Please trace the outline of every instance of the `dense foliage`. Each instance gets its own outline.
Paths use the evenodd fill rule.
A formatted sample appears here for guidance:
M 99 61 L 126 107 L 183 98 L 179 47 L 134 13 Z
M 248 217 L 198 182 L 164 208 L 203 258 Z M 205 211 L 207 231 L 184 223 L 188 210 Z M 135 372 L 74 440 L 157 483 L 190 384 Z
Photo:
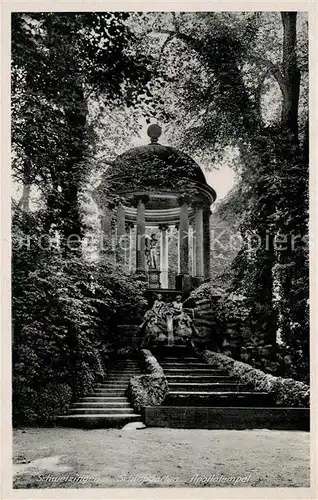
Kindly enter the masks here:
M 83 251 L 84 236 L 88 228 L 82 201 L 82 195 L 90 173 L 90 158 L 95 148 L 94 134 L 87 121 L 89 96 L 98 91 L 111 106 L 125 102 L 128 106 L 134 101 L 148 77 L 145 61 L 141 58 L 137 61 L 132 57 L 129 46 L 133 37 L 125 23 L 126 14 L 65 13 L 29 14 L 12 14 L 12 131 L 13 179 L 23 191 L 20 200 L 13 204 L 13 380 L 13 410 L 15 423 L 49 421 L 66 409 L 72 397 L 90 390 L 95 379 L 103 377 L 107 352 L 103 349 L 119 316 L 131 316 L 133 310 L 137 317 L 143 306 L 142 284 L 127 276 L 121 266 L 114 263 L 114 256 L 104 255 L 99 264 L 90 261 Z
M 175 145 L 190 152 L 205 163 L 215 164 L 232 148 L 233 152 L 231 164 L 241 179 L 219 209 L 219 213 L 239 221 L 238 234 L 241 241 L 238 252 L 224 281 L 228 288 L 228 305 L 233 297 L 244 295 L 254 339 L 266 337 L 266 341 L 272 345 L 280 344 L 302 378 L 308 372 L 309 348 L 308 282 L 308 83 L 307 22 L 305 14 L 293 12 L 271 13 L 259 12 L 188 13 L 150 14 L 153 39 L 140 42 L 145 50 L 147 45 L 155 52 L 165 85 L 158 91 L 153 87 L 154 97 L 159 93 L 165 97 L 162 106 L 153 104 L 155 117 L 166 122 L 169 137 Z M 232 247 L 230 237 L 225 247 Z M 156 53 L 155 42 L 161 42 Z
M 70 402 L 70 398 L 90 391 L 94 382 L 103 378 L 108 359 L 107 344 L 112 335 L 113 328 L 123 317 L 128 321 L 132 313 L 136 321 L 140 320 L 144 311 L 143 284 L 130 275 L 126 275 L 122 267 L 114 264 L 113 257 L 105 255 L 102 261 L 98 263 L 85 261 L 82 257 L 72 255 L 65 257 L 61 251 L 39 251 L 36 245 L 36 234 L 30 242 L 30 249 L 25 246 L 19 247 L 19 242 L 16 238 L 20 220 L 16 220 L 13 256 L 13 364 L 14 368 L 13 385 L 14 421 L 19 422 L 40 422 L 52 420 L 54 416 L 64 410 Z M 30 229 L 38 228 L 37 214 L 28 216 Z M 49 396 L 50 390 L 58 402 L 53 410 Z M 26 221 L 22 221 L 25 230 Z
M 209 351 L 205 351 L 203 355 L 207 362 L 221 369 L 229 371 L 230 375 L 236 377 L 242 384 L 246 384 L 251 390 L 262 391 L 272 394 L 276 403 L 282 406 L 289 407 L 300 407 L 309 408 L 310 404 L 310 389 L 308 385 L 302 382 L 294 380 L 291 378 L 285 378 L 273 376 L 258 369 L 255 369 L 248 364 L 242 363 L 222 354 L 216 353 Z

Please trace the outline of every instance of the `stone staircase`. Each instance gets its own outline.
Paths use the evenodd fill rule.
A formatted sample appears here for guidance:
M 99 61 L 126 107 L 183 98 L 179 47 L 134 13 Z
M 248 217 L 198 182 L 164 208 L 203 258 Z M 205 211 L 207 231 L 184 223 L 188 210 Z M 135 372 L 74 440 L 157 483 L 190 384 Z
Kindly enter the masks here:
M 254 392 L 226 372 L 206 363 L 193 348 L 182 346 L 163 347 L 159 352 L 154 353 L 163 369 L 169 385 L 169 391 L 161 405 L 144 409 L 144 420 L 147 426 L 162 427 L 228 429 L 265 428 L 288 429 L 308 429 L 308 414 L 304 408 L 282 408 L 276 405 L 273 396 L 266 392 Z
M 127 390 L 129 382 L 131 376 L 140 374 L 140 370 L 138 362 L 132 359 L 114 361 L 108 371 L 107 377 L 104 382 L 96 384 L 92 393 L 82 397 L 72 404 L 66 415 L 58 417 L 56 423 L 60 425 L 75 427 L 96 428 L 121 427 L 130 422 L 141 421 L 142 418 L 140 414 L 135 413 L 127 397 Z
M 268 406 L 273 404 L 273 400 L 269 394 L 265 392 L 254 392 L 249 390 L 234 378 L 230 376 L 228 372 L 220 370 L 206 363 L 199 355 L 195 353 L 194 349 L 182 346 L 175 346 L 171 347 L 167 347 L 158 360 L 163 369 L 169 384 L 169 392 L 163 404 L 168 406 L 172 405 L 187 406 L 191 405 L 208 406 L 260 406 L 258 405 Z

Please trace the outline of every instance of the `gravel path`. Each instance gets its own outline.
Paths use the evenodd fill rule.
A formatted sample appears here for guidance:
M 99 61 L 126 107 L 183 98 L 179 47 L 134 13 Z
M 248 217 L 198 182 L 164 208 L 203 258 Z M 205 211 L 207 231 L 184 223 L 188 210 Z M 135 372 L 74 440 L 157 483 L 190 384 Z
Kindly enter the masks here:
M 105 429 L 87 430 L 63 428 L 27 428 L 14 430 L 14 488 L 63 488 L 160 487 L 309 487 L 309 433 L 296 431 L 254 430 L 241 431 L 229 430 L 192 430 L 153 428 L 134 430 Z

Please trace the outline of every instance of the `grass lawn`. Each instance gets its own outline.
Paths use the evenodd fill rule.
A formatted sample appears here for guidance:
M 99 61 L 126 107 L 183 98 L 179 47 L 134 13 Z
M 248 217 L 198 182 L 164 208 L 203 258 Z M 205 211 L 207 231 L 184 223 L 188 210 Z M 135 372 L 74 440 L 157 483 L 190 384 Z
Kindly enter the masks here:
M 136 430 L 102 429 L 87 430 L 66 428 L 22 428 L 14 430 L 14 488 L 78 488 L 139 487 L 217 487 L 309 487 L 309 462 L 310 458 L 309 445 L 310 433 L 297 431 L 249 430 L 245 431 L 225 430 L 194 430 L 151 428 Z

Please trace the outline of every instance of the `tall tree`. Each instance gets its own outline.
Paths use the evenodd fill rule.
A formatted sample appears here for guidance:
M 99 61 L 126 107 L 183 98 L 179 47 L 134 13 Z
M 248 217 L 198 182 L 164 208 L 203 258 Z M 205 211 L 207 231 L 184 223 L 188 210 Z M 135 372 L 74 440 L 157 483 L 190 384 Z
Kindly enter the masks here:
M 240 154 L 239 169 L 241 184 L 245 186 L 241 232 L 245 243 L 234 263 L 233 287 L 244 291 L 250 300 L 251 312 L 259 331 L 267 332 L 269 339 L 274 343 L 278 332 L 288 346 L 299 342 L 308 359 L 308 250 L 306 244 L 308 229 L 308 133 L 307 76 L 307 27 L 304 15 L 293 12 L 273 13 L 192 13 L 150 14 L 145 23 L 145 38 L 139 42 L 143 49 L 149 44 L 151 52 L 155 53 L 164 83 L 159 90 L 153 85 L 154 100 L 157 95 L 163 96 L 163 104 L 155 106 L 155 116 L 167 123 L 173 143 L 212 163 L 222 154 L 226 146 L 238 148 Z M 248 241 L 254 233 L 262 240 L 260 247 L 248 248 Z M 285 236 L 288 244 L 282 249 L 275 242 Z M 153 40 L 144 41 L 150 31 Z M 174 127 L 179 129 L 179 135 L 173 132 Z
M 124 102 L 131 104 L 136 98 L 149 77 L 144 58 L 134 60 L 128 50 L 133 37 L 125 22 L 129 14 L 121 13 L 73 13 L 50 13 L 46 14 L 14 14 L 13 19 L 13 75 L 13 117 L 13 144 L 16 160 L 14 164 L 16 176 L 24 181 L 23 207 L 28 205 L 27 197 L 32 183 L 39 183 L 47 205 L 47 231 L 54 225 L 61 231 L 64 240 L 72 234 L 82 235 L 82 225 L 78 195 L 86 176 L 88 159 L 93 147 L 93 135 L 87 125 L 88 108 L 87 99 L 93 93 L 102 93 L 105 99 L 113 105 Z

